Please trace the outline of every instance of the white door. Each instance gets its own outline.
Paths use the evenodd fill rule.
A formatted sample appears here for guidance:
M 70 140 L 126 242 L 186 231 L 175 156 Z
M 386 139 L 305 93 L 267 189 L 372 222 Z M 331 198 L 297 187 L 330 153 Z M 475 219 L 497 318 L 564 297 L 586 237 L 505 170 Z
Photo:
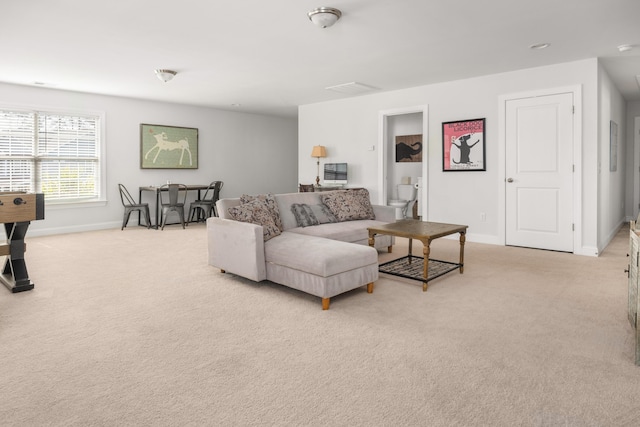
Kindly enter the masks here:
M 506 101 L 505 193 L 506 215 L 506 244 L 510 245 L 573 252 L 573 93 L 561 93 L 544 96 L 510 100 Z

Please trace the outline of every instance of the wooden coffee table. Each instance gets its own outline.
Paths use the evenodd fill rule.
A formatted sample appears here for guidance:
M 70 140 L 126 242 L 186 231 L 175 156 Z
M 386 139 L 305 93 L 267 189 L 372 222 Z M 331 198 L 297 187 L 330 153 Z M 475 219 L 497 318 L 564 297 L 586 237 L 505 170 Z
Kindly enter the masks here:
M 392 223 L 368 228 L 369 236 L 369 245 L 373 247 L 376 234 L 396 236 L 409 239 L 408 256 L 380 265 L 380 271 L 386 273 L 421 281 L 423 285 L 423 291 L 427 290 L 429 281 L 449 272 L 459 269 L 461 275 L 464 269 L 464 248 L 466 231 L 469 226 L 414 220 L 403 220 Z M 460 255 L 458 263 L 437 260 L 431 259 L 432 264 L 437 264 L 438 270 L 429 275 L 429 258 L 431 241 L 455 233 L 460 233 Z M 420 275 L 416 274 L 411 267 L 415 267 L 413 261 L 422 259 L 412 255 L 412 239 L 417 239 L 423 243 L 422 271 Z M 384 266 L 390 265 L 395 262 L 395 270 L 389 270 L 385 271 Z

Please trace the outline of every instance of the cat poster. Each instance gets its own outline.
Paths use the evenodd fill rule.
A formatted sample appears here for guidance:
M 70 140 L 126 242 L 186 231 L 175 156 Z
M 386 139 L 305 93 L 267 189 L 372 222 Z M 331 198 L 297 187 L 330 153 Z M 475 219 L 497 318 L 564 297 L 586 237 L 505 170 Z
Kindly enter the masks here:
M 446 122 L 442 124 L 443 140 L 443 171 L 486 171 L 485 158 L 485 118 L 480 119 Z

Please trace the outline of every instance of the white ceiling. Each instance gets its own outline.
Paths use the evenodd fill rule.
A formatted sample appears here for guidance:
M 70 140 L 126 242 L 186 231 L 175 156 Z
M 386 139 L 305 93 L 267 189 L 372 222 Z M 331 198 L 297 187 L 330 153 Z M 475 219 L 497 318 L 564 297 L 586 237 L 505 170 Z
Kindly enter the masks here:
M 356 81 L 385 91 L 588 58 L 599 57 L 627 101 L 640 101 L 640 89 L 634 76 L 640 75 L 640 0 L 333 0 L 325 3 L 314 0 L 109 0 L 3 0 L 0 15 L 0 81 L 26 85 L 45 83 L 44 87 L 206 106 L 231 110 L 296 117 L 298 105 L 347 97 L 324 88 Z M 334 26 L 323 30 L 310 23 L 306 12 L 321 5 L 340 9 L 344 15 Z M 157 79 L 153 72 L 157 67 L 177 70 L 174 80 L 166 84 Z M 619 53 L 616 47 L 625 43 L 639 46 L 626 53 Z M 545 50 L 530 50 L 530 45 L 545 42 L 552 44 Z

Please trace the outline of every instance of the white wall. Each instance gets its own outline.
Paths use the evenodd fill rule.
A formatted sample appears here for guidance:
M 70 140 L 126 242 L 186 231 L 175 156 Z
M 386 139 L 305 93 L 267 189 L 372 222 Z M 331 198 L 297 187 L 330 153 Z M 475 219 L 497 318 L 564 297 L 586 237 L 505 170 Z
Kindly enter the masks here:
M 599 176 L 598 180 L 599 196 L 598 235 L 599 251 L 602 251 L 615 235 L 619 228 L 626 219 L 625 214 L 625 187 L 627 180 L 626 168 L 628 164 L 625 160 L 627 156 L 626 121 L 626 103 L 606 72 L 603 67 L 599 64 L 598 75 L 599 97 L 599 127 L 598 131 L 599 141 L 599 160 L 598 164 Z M 610 171 L 610 135 L 611 121 L 617 122 L 617 164 L 616 171 Z
M 164 184 L 168 180 L 188 184 L 207 184 L 215 179 L 224 181 L 222 197 L 237 197 L 243 193 L 252 194 L 267 192 L 279 193 L 297 191 L 297 120 L 295 119 L 219 110 L 208 108 L 81 93 L 14 85 L 0 84 L 0 102 L 9 105 L 42 108 L 101 111 L 105 113 L 106 129 L 107 203 L 88 207 L 65 208 L 45 206 L 45 220 L 32 222 L 29 232 L 31 236 L 106 228 L 120 227 L 123 211 L 117 187 L 117 183 L 124 183 L 137 198 L 139 185 Z M 199 128 L 199 168 L 195 170 L 144 170 L 140 168 L 140 123 Z
M 308 156 L 313 145 L 326 145 L 332 157 L 354 164 L 354 172 L 350 178 L 351 184 L 368 188 L 374 201 L 379 199 L 377 153 L 367 148 L 378 141 L 378 116 L 380 111 L 428 104 L 429 116 L 428 145 L 424 154 L 428 156 L 428 220 L 469 224 L 469 240 L 499 243 L 499 229 L 505 226 L 498 221 L 498 192 L 504 190 L 504 184 L 500 182 L 498 171 L 498 99 L 500 95 L 579 85 L 582 90 L 582 176 L 583 183 L 581 229 L 582 247 L 598 248 L 598 201 L 597 190 L 598 180 L 597 167 L 599 151 L 598 138 L 598 63 L 596 58 L 475 78 L 301 106 L 299 110 L 299 182 L 309 182 L 315 177 L 314 160 Z M 442 173 L 442 122 L 486 117 L 486 172 L 460 173 Z M 484 211 L 487 221 L 481 221 L 480 215 Z M 576 248 L 576 252 L 582 253 L 583 248 Z

